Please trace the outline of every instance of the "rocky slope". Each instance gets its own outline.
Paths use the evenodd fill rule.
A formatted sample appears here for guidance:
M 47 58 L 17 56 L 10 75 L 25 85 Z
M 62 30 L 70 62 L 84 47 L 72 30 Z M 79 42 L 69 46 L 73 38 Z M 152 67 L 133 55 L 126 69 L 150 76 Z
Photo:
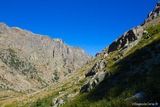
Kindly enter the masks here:
M 90 62 L 91 63 L 90 68 L 86 69 L 85 79 L 86 81 L 80 90 L 80 94 L 73 100 L 64 105 L 64 107 L 72 107 L 70 106 L 77 107 L 126 107 L 137 106 L 138 103 L 144 104 L 146 103 L 153 104 L 158 107 L 160 98 L 159 80 L 160 74 L 159 70 L 160 64 L 160 24 L 160 3 L 158 2 L 155 8 L 148 16 L 144 23 L 137 27 L 133 28 L 126 32 L 100 53 L 97 54 L 95 59 Z
M 42 91 L 30 95 L 26 95 L 19 97 L 14 98 L 10 101 L 2 101 L 4 103 L 11 104 L 8 106 L 14 107 L 18 106 L 27 107 L 57 107 L 61 106 L 66 107 L 129 107 L 136 106 L 137 103 L 144 104 L 155 104 L 155 107 L 158 107 L 160 99 L 160 71 L 160 19 L 159 15 L 160 11 L 159 9 L 160 3 L 157 3 L 156 7 L 148 16 L 144 23 L 136 27 L 131 29 L 123 34 L 108 47 L 101 52 L 97 54 L 95 58 L 90 61 L 70 76 L 52 87 L 47 88 Z M 55 40 L 51 42 L 55 44 L 54 46 L 61 47 L 56 49 L 52 47 L 52 52 L 48 50 L 51 54 L 51 58 L 50 60 L 49 59 L 45 52 L 49 48 L 42 45 L 46 48 L 44 52 L 42 48 L 38 49 L 36 44 L 31 45 L 29 41 L 28 45 L 37 48 L 32 50 L 37 52 L 44 53 L 44 54 L 37 54 L 41 57 L 36 58 L 37 53 L 30 56 L 31 51 L 23 56 L 23 53 L 16 55 L 22 50 L 15 48 L 8 49 L 4 48 L 0 56 L 6 56 L 1 58 L 1 65 L 3 64 L 8 69 L 19 69 L 15 71 L 17 71 L 18 75 L 26 75 L 26 78 L 30 78 L 34 79 L 34 84 L 39 77 L 43 79 L 42 83 L 46 86 L 46 79 L 41 75 L 46 75 L 44 72 L 46 71 L 45 67 L 38 63 L 46 63 L 46 61 L 51 61 L 53 65 L 61 65 L 60 61 L 63 60 L 60 54 L 55 54 L 58 52 L 62 53 L 63 48 L 60 46 L 67 46 L 59 44 L 64 44 L 59 40 Z M 17 61 L 21 65 L 28 65 L 31 70 L 26 70 L 30 72 L 26 74 L 21 68 L 19 71 L 20 66 L 17 67 Z M 26 53 L 29 51 L 24 49 L 22 52 Z M 58 79 L 54 77 L 50 81 L 54 80 L 55 81 Z M 12 61 L 12 57 L 19 60 Z M 66 69 L 71 67 L 66 66 L 62 66 Z M 8 57 L 9 62 L 4 61 Z M 48 59 L 43 62 L 42 58 Z M 35 59 L 39 61 L 34 62 Z M 46 77 L 51 75 L 49 73 Z M 33 75 L 37 75 L 38 72 L 38 77 Z M 38 37 L 38 41 L 41 37 Z M 14 45 L 8 45 L 11 47 Z M 46 64 L 50 67 L 50 64 Z M 7 56 L 12 56 L 11 58 Z M 30 59 L 32 61 L 27 61 Z M 33 73 L 34 69 L 36 71 Z M 0 105 L 1 106 L 1 100 Z
M 45 87 L 56 83 L 57 82 L 62 80 L 74 72 L 87 62 L 90 58 L 82 49 L 78 48 L 71 47 L 65 44 L 62 40 L 58 39 L 53 39 L 53 40 L 46 36 L 35 34 L 31 32 L 15 27 L 8 27 L 6 24 L 0 23 L 0 89 L 3 90 L 11 90 L 21 92 L 31 92 L 36 91 Z

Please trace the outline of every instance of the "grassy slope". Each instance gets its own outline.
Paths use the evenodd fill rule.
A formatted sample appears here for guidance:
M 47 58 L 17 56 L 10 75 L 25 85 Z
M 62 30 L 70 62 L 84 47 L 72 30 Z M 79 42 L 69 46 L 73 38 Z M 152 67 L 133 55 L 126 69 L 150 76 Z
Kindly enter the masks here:
M 117 57 L 117 56 L 119 52 L 115 52 L 111 53 L 107 60 L 109 63 L 106 69 L 109 69 L 110 72 L 112 72 L 112 76 L 108 78 L 105 79 L 96 89 L 91 92 L 87 94 L 82 94 L 78 96 L 75 100 L 69 102 L 62 107 L 123 107 L 127 106 L 128 107 L 132 105 L 128 102 L 126 102 L 123 100 L 129 97 L 140 91 L 144 91 L 149 97 L 148 101 L 155 102 L 159 100 L 160 100 L 160 77 L 159 79 L 160 73 L 160 63 L 154 64 L 149 64 L 149 69 L 146 69 L 145 65 L 145 61 L 149 59 L 151 57 L 150 54 L 152 53 L 148 53 L 147 49 L 149 49 L 156 53 L 160 53 L 160 48 L 159 50 L 155 49 L 156 45 L 160 44 L 160 25 L 156 25 L 158 26 L 152 26 L 148 28 L 147 29 L 147 30 L 151 36 L 151 37 L 146 36 L 148 35 L 144 35 L 141 41 L 128 52 L 125 54 L 121 60 L 117 62 L 113 61 L 113 57 Z M 136 70 L 141 70 L 139 72 L 131 73 L 127 71 L 132 71 L 132 70 L 131 65 L 133 65 L 132 67 L 139 68 L 139 69 Z M 136 71 L 134 68 L 133 71 Z
M 120 57 L 118 51 L 116 51 L 110 54 L 106 59 L 108 62 L 108 66 L 107 64 L 106 70 L 111 72 L 112 76 L 104 81 L 94 90 L 90 93 L 86 94 L 79 94 L 74 98 L 73 98 L 67 102 L 64 106 L 65 107 L 115 107 L 120 107 L 129 106 L 129 104 L 125 102 L 124 103 L 124 99 L 131 96 L 136 92 L 140 91 L 144 91 L 148 93 L 148 95 L 152 97 L 153 96 L 152 100 L 156 99 L 160 99 L 159 96 L 160 96 L 159 87 L 159 74 L 160 76 L 159 69 L 160 71 L 159 65 L 154 65 L 154 69 L 150 69 L 151 73 L 147 74 L 142 74 L 128 75 L 125 70 L 129 69 L 126 63 L 128 63 L 127 60 L 140 59 L 134 62 L 138 62 L 143 63 L 143 59 L 142 60 L 140 56 L 145 55 L 147 54 L 142 50 L 146 47 L 150 48 L 159 43 L 160 39 L 160 35 L 159 32 L 160 26 L 155 26 L 157 27 L 152 27 L 148 28 L 148 30 L 152 36 L 153 37 L 147 38 L 144 34 L 144 37 L 139 44 L 134 47 L 127 53 L 123 57 L 118 63 L 114 60 Z M 57 97 L 60 96 L 59 92 L 65 93 L 62 97 L 69 94 L 79 92 L 80 87 L 84 84 L 85 79 L 84 77 L 84 73 L 88 71 L 94 64 L 96 62 L 104 58 L 100 55 L 99 57 L 95 59 L 91 62 L 76 72 L 76 73 L 69 77 L 69 79 L 65 79 L 61 82 L 55 85 L 56 86 L 47 87 L 47 88 L 36 93 L 31 94 L 4 100 L 0 102 L 0 106 L 11 107 L 50 107 L 52 104 L 52 99 Z M 112 85 L 113 79 L 118 80 L 120 80 Z M 145 58 L 149 57 L 147 56 L 143 58 Z M 76 80 L 80 77 L 78 81 Z M 145 81 L 143 82 L 138 82 L 140 81 Z

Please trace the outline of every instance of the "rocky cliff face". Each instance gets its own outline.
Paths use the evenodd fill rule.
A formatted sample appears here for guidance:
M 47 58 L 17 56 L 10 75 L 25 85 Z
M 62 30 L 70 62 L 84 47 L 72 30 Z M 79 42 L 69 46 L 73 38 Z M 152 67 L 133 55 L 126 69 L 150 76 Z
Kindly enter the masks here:
M 119 38 L 117 38 L 119 39 L 115 41 L 109 46 L 108 50 L 108 53 L 121 49 L 124 49 L 132 46 L 135 41 L 138 41 L 142 36 L 144 32 L 143 27 L 141 26 L 137 26 L 139 27 L 136 27 L 130 30 L 125 33 Z
M 113 51 L 121 49 L 123 50 L 123 49 L 131 47 L 134 45 L 136 45 L 136 42 L 137 44 L 139 39 L 140 41 L 140 39 L 144 33 L 148 33 L 144 30 L 146 26 L 149 22 L 155 21 L 154 24 L 159 23 L 159 20 L 156 18 L 159 18 L 160 14 L 160 2 L 158 2 L 155 7 L 154 9 L 148 16 L 143 24 L 134 28 L 133 28 L 130 30 L 126 32 L 115 41 L 110 45 L 109 45 L 107 54 L 108 53 L 113 52 Z M 156 19 L 158 20 L 155 20 Z
M 19 28 L 13 27 L 9 27 L 5 24 L 1 23 L 0 26 L 0 87 L 4 89 L 11 89 L 17 91 L 33 91 L 44 87 L 54 83 L 61 80 L 79 68 L 87 62 L 90 58 L 82 49 L 78 48 L 71 47 L 65 44 L 62 40 L 58 39 L 53 39 L 53 40 L 46 36 L 35 34 L 31 32 L 23 30 Z

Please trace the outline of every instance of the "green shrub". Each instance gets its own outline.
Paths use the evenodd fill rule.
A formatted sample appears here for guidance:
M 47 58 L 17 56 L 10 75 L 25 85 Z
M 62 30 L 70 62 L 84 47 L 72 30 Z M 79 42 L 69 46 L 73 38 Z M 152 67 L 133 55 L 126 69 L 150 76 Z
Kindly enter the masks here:
M 149 34 L 150 36 L 151 34 L 151 36 L 156 34 L 159 33 L 160 33 L 160 24 L 152 26 L 151 26 L 147 28 L 147 30 Z

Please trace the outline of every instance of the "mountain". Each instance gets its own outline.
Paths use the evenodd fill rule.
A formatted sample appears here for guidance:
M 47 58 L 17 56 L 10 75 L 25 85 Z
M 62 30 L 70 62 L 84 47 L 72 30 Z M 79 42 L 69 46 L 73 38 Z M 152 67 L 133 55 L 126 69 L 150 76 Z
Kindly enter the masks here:
M 33 34 L 27 31 L 27 32 L 18 28 L 8 28 L 6 25 L 2 24 L 1 25 L 0 44 L 1 49 L 0 60 L 1 67 L 4 73 L 14 78 L 18 81 L 25 81 L 22 85 L 13 84 L 9 85 L 12 89 L 8 89 L 2 88 L 0 106 L 9 107 L 80 107 L 126 107 L 139 106 L 141 105 L 158 107 L 160 99 L 160 65 L 160 3 L 158 2 L 153 10 L 142 24 L 131 29 L 121 35 L 118 39 L 114 41 L 106 48 L 101 52 L 97 54 L 95 58 L 91 58 L 82 51 L 77 49 L 66 46 L 60 39 L 51 40 L 46 37 Z M 31 90 L 35 89 L 35 92 L 26 93 L 22 92 L 15 92 L 15 90 L 24 88 L 16 88 L 16 86 L 23 87 L 26 85 L 25 80 L 34 86 Z M 10 82 L 8 77 L 8 81 L 6 81 L 5 75 L 1 75 L 2 81 L 5 84 L 1 86 L 7 86 Z M 40 85 L 42 89 L 37 90 Z M 71 71 L 71 73 L 67 74 Z
M 63 80 L 63 79 L 68 77 L 68 75 L 70 75 L 85 64 L 90 58 L 90 56 L 85 53 L 84 50 L 66 45 L 62 40 L 58 39 L 52 39 L 46 36 L 42 35 L 35 34 L 31 32 L 15 27 L 9 27 L 5 24 L 1 23 L 0 26 L 0 90 L 10 90 L 18 92 L 29 93 L 35 92 L 39 90 Z
M 131 29 L 126 32 L 113 42 L 105 49 L 101 52 L 96 55 L 96 58 L 88 63 L 86 69 L 82 71 L 85 72 L 84 82 L 80 89 L 80 93 L 73 99 L 67 100 L 67 104 L 61 104 L 65 107 L 130 107 L 134 106 L 136 107 L 142 105 L 147 107 L 152 105 L 155 107 L 159 107 L 160 103 L 160 88 L 160 29 L 160 3 L 158 2 L 156 6 L 152 12 L 148 16 L 146 20 L 140 25 Z

